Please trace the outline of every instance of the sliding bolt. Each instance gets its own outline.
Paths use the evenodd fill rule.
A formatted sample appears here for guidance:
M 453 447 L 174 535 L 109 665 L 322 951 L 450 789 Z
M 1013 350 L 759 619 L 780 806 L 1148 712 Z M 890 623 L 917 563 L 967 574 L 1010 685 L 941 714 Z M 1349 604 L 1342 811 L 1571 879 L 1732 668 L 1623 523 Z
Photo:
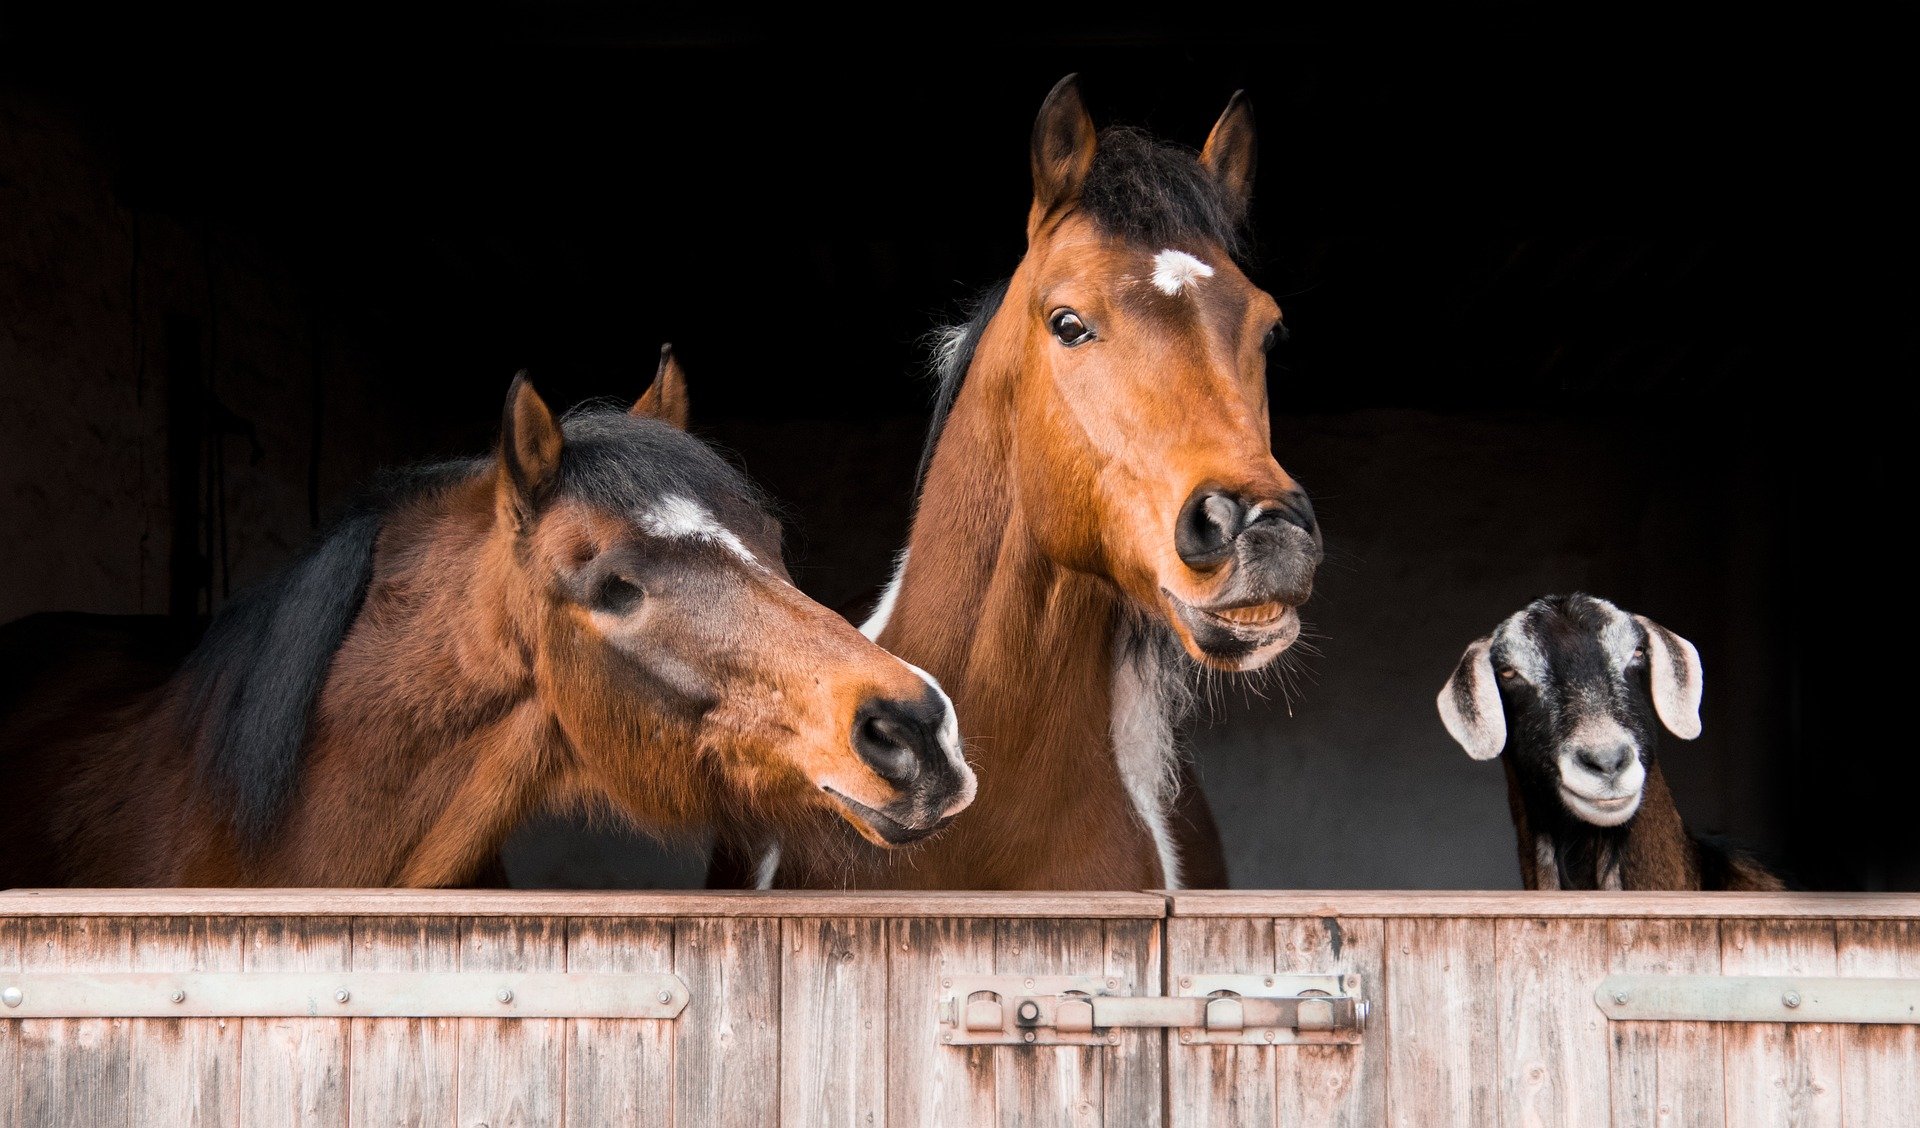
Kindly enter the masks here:
M 1800 1006 L 1802 1002 L 1802 998 L 1799 992 L 1790 990 L 1784 994 L 1782 1001 L 1785 1006 L 1789 1008 L 1796 1008 Z

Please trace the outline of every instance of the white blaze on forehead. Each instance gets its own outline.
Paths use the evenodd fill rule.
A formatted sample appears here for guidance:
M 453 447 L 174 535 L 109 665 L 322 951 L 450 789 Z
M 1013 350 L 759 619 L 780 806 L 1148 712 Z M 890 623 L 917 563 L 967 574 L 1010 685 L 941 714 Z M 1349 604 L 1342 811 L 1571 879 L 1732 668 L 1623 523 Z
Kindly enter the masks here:
M 1214 274 L 1214 268 L 1192 255 L 1178 250 L 1166 249 L 1158 253 L 1153 260 L 1152 282 L 1159 290 L 1170 296 L 1178 296 L 1187 285 L 1195 283 Z
M 736 535 L 722 524 L 705 508 L 691 499 L 680 495 L 669 495 L 653 507 L 638 514 L 638 524 L 651 535 L 664 538 L 699 540 L 719 544 L 748 564 L 761 568 L 760 562 Z

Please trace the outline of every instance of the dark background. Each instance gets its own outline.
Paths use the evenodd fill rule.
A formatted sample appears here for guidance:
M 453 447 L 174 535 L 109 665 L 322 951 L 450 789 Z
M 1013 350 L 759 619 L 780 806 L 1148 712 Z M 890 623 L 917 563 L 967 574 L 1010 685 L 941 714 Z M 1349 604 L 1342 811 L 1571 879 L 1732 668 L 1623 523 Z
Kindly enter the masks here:
M 1911 86 L 1880 52 L 1894 30 L 1826 15 L 1762 24 L 1596 8 L 1586 14 L 1500 7 L 1424 16 L 1311 5 L 1265 27 L 1096 24 L 1038 9 L 999 33 L 965 12 L 920 11 L 892 43 L 745 17 L 676 23 L 633 5 L 496 3 L 430 16 L 336 8 L 240 18 L 8 6 L 0 33 L 0 618 L 54 608 L 199 616 L 298 551 L 377 465 L 477 451 L 490 441 L 507 379 L 522 366 L 556 405 L 642 389 L 660 341 L 673 340 L 691 373 L 697 429 L 730 449 L 787 507 L 795 576 L 825 603 L 852 607 L 878 587 L 901 540 L 929 395 L 920 337 L 1021 255 L 1031 117 L 1055 79 L 1077 70 L 1097 121 L 1139 124 L 1196 147 L 1235 88 L 1252 93 L 1262 136 L 1251 274 L 1280 299 L 1294 334 L 1271 364 L 1276 454 L 1314 492 L 1333 554 L 1308 616 L 1323 652 L 1290 700 L 1235 699 L 1193 735 L 1241 886 L 1512 886 L 1517 880 L 1498 767 L 1471 763 L 1443 734 L 1431 702 L 1462 646 L 1537 594 L 1580 587 L 1652 616 L 1698 643 L 1707 669 L 1706 736 L 1662 755 L 1688 819 L 1753 841 L 1814 888 L 1920 888 L 1920 849 L 1904 829 L 1903 610 L 1896 455 L 1916 359 Z M 687 881 L 696 864 L 550 822 L 521 836 L 510 859 L 516 882 L 582 884 Z

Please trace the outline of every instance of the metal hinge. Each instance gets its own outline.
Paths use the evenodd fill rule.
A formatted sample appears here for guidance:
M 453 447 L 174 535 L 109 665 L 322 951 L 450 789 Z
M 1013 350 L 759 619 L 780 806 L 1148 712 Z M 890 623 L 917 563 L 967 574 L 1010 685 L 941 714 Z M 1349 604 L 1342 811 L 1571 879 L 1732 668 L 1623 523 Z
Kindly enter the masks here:
M 1359 1042 L 1369 1012 L 1358 974 L 1340 975 L 1195 975 L 1178 977 L 1174 996 L 1142 996 L 1125 993 L 1131 987 L 1116 977 L 1017 975 L 943 977 L 940 982 L 939 1007 L 942 1043 L 956 1045 L 1095 1045 L 1117 1043 L 1121 1029 L 1177 1028 L 1182 1045 L 1353 1044 Z
M 60 1017 L 317 1017 L 674 1018 L 686 1007 L 690 994 L 684 982 L 670 973 L 546 973 L 481 972 L 0 973 L 0 1019 Z
M 1666 975 L 1615 975 L 1604 980 L 1594 995 L 1599 1008 L 1615 1021 L 1698 1021 L 1893 1024 L 1920 1024 L 1920 979 L 1850 977 Z

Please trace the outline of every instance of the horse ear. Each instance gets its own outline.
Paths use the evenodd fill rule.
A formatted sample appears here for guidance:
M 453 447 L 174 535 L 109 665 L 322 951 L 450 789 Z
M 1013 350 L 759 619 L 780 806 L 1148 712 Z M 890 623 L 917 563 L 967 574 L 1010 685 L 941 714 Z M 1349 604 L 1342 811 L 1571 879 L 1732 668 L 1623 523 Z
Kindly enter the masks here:
M 1230 194 L 1244 212 L 1251 199 L 1257 155 L 1257 142 L 1250 100 L 1244 90 L 1235 93 L 1213 128 L 1203 148 L 1200 162 Z
M 689 404 L 684 373 L 669 343 L 662 346 L 655 378 L 644 394 L 633 404 L 629 415 L 653 418 L 685 431 L 688 422 Z
M 1437 701 L 1440 716 L 1449 734 L 1477 761 L 1497 757 L 1503 750 L 1507 735 L 1506 723 L 1490 657 L 1491 636 L 1481 638 L 1468 646 L 1453 674 L 1440 692 Z
M 502 470 L 500 485 L 504 500 L 510 503 L 517 520 L 525 524 L 557 480 L 564 442 L 561 427 L 522 370 L 515 378 L 509 390 L 504 410 L 500 450 Z
M 1079 92 L 1077 74 L 1071 74 L 1060 80 L 1048 95 L 1039 112 L 1033 132 L 1031 158 L 1034 187 L 1034 200 L 1029 222 L 1030 236 L 1045 218 L 1076 201 L 1094 158 L 1097 144 L 1096 131 Z
M 1634 620 L 1645 630 L 1653 702 L 1657 714 L 1667 729 L 1682 739 L 1691 740 L 1699 736 L 1703 728 L 1699 713 L 1703 692 L 1703 669 L 1697 650 L 1691 642 L 1643 616 L 1633 615 Z

